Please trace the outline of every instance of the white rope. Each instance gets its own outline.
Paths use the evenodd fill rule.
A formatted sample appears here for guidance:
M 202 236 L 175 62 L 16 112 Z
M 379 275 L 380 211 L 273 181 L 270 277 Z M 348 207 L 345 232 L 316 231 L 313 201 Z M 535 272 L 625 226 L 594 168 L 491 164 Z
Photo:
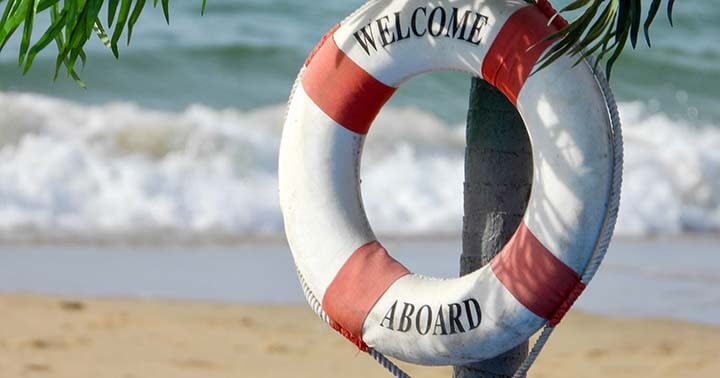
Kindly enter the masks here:
M 600 86 L 607 104 L 611 120 L 611 133 L 613 152 L 612 181 L 611 191 L 608 200 L 608 207 L 603 228 L 603 232 L 596 248 L 595 253 L 588 264 L 581 278 L 581 282 L 588 284 L 599 268 L 606 253 L 614 231 L 618 214 L 622 183 L 623 167 L 623 142 L 620 118 L 616 103 L 608 82 L 602 71 L 598 70 L 594 74 Z M 594 68 L 595 63 L 587 60 L 586 63 Z
M 537 341 L 534 344 L 530 352 L 513 376 L 513 378 L 525 378 L 531 366 L 532 366 L 550 337 L 552 333 L 555 328 L 550 326 L 545 326 L 543 329 L 541 334 Z
M 598 270 L 605 256 L 614 231 L 618 213 L 622 182 L 623 162 L 623 143 L 620 118 L 615 100 L 605 76 L 600 70 L 595 70 L 595 78 L 600 86 L 610 114 L 611 126 L 609 137 L 612 141 L 612 182 L 608 200 L 608 206 L 602 228 L 602 232 L 594 251 L 582 274 L 580 282 L 587 285 Z M 513 376 L 513 378 L 525 378 L 529 370 L 539 355 L 555 328 L 546 324 L 540 336 L 533 346 L 531 351 Z M 585 63 L 593 69 L 594 63 L 585 59 Z
M 368 352 L 375 360 L 389 371 L 393 375 L 398 378 L 412 378 L 408 374 L 401 369 L 386 357 L 372 348 L 368 348 Z
M 304 278 L 299 270 L 297 270 L 298 277 L 307 301 L 310 306 L 313 310 L 322 320 L 328 324 L 331 324 L 329 316 L 325 313 L 319 300 L 315 296 L 307 284 Z M 393 362 L 381 353 L 372 348 L 368 348 L 367 353 L 375 360 L 392 374 L 395 378 L 410 378 L 410 375 L 405 372 Z

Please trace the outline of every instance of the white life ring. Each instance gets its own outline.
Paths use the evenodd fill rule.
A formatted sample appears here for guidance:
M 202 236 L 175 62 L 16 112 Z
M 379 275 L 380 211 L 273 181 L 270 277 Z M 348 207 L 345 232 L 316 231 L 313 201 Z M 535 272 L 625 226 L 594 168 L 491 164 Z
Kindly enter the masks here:
M 574 58 L 564 57 L 530 77 L 534 64 L 550 43 L 542 41 L 565 22 L 559 17 L 549 22 L 554 10 L 517 0 L 385 0 L 368 2 L 330 32 L 313 51 L 298 76 L 284 126 L 279 159 L 280 198 L 287 238 L 306 293 L 329 323 L 363 350 L 373 350 L 410 362 L 429 365 L 464 364 L 497 356 L 522 342 L 546 324 L 556 325 L 586 285 L 581 279 L 599 252 L 604 252 L 614 224 L 619 176 L 614 103 L 587 61 L 573 67 Z M 375 237 L 363 208 L 359 182 L 359 169 L 364 138 L 375 116 L 400 84 L 417 74 L 435 70 L 459 70 L 480 77 L 497 87 L 516 105 L 527 127 L 532 145 L 534 171 L 531 194 L 524 219 L 513 237 L 491 264 L 459 279 L 435 279 L 413 274 L 391 257 Z

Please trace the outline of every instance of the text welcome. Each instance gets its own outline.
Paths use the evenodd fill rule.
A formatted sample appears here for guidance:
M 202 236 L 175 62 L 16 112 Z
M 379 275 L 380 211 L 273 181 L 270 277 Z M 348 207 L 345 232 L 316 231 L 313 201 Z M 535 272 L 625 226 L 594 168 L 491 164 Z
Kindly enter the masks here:
M 377 51 L 378 46 L 384 47 L 412 37 L 422 37 L 426 35 L 436 38 L 451 38 L 464 41 L 471 44 L 478 45 L 482 42 L 482 30 L 487 25 L 488 17 L 476 12 L 467 10 L 461 13 L 455 6 L 450 10 L 440 7 L 429 9 L 425 7 L 419 7 L 413 10 L 409 19 L 404 19 L 400 12 L 395 12 L 393 17 L 388 15 L 381 17 L 361 28 L 353 34 L 356 40 L 368 55 Z

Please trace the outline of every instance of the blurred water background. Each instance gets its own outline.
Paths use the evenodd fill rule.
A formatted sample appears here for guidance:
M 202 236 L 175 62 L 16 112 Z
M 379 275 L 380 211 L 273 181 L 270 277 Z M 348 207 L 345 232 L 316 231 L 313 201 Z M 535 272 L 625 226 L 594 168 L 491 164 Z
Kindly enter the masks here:
M 164 24 L 160 9 L 148 9 L 140 20 L 131 45 L 123 48 L 118 62 L 98 40 L 88 44 L 88 65 L 81 74 L 89 87 L 86 91 L 65 77 L 52 84 L 53 51 L 38 58 L 30 73 L 22 78 L 16 62 L 17 43 L 11 43 L 0 55 L 0 238 L 7 240 L 63 240 L 176 236 L 193 239 L 277 237 L 283 233 L 277 197 L 276 157 L 285 104 L 293 80 L 309 51 L 325 31 L 362 3 L 358 0 L 308 1 L 296 0 L 210 0 L 205 16 L 199 16 L 199 2 L 172 2 L 170 27 Z M 686 233 L 716 233 L 720 228 L 720 86 L 720 47 L 716 22 L 720 15 L 720 0 L 677 3 L 674 28 L 660 15 L 651 31 L 654 44 L 650 50 L 643 43 L 626 53 L 614 71 L 612 85 L 619 100 L 626 141 L 625 181 L 618 234 L 628 236 L 676 235 Z M 383 235 L 459 234 L 461 228 L 464 127 L 470 78 L 459 73 L 433 73 L 405 84 L 382 113 L 370 134 L 362 171 L 366 209 L 376 230 Z

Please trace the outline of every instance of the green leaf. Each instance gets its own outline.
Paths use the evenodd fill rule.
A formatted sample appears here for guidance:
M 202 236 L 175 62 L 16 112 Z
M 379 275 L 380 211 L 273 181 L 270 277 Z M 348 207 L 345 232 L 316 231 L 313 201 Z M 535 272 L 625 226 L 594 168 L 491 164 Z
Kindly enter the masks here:
M 651 43 L 649 35 L 649 29 L 651 25 L 655 18 L 661 4 L 662 0 L 652 0 L 650 8 L 644 24 L 644 33 L 647 45 L 651 48 Z
M 58 54 L 56 58 L 56 62 L 53 77 L 53 81 L 56 80 L 59 72 L 60 66 L 62 64 L 62 60 L 60 56 L 62 52 L 64 44 L 63 39 L 62 33 L 58 33 L 55 35 L 55 39 L 58 50 Z M 51 21 L 55 21 L 61 14 L 58 9 L 57 5 L 51 6 Z M 66 9 L 64 7 L 63 12 L 66 12 Z
M 88 0 L 87 5 L 87 11 L 85 15 L 86 23 L 86 29 L 84 33 L 88 38 L 92 35 L 94 28 L 95 23 L 99 21 L 100 16 L 99 16 L 104 0 Z
M 167 24 L 171 23 L 170 22 L 169 17 L 169 0 L 162 0 L 162 7 L 163 11 Z
M 70 75 L 73 79 L 81 88 L 86 89 L 88 88 L 84 82 L 74 70 L 70 70 Z
M 82 69 L 84 69 L 87 62 L 87 58 L 86 54 L 82 48 L 81 47 L 79 54 L 80 60 L 81 58 Z
M 0 52 L 7 42 L 21 24 L 24 21 L 29 2 L 28 0 L 19 0 L 12 5 L 12 9 L 9 11 L 8 18 L 0 26 Z M 11 4 L 8 4 L 9 7 Z
M 58 3 L 59 0 L 41 0 L 39 3 L 37 10 L 38 14 L 39 13 L 46 10 L 48 8 L 57 3 Z
M 587 6 L 587 5 L 591 0 L 575 0 L 560 10 L 560 14 L 561 13 L 569 11 L 573 11 L 581 8 Z
M 611 38 L 615 36 L 615 32 L 609 32 L 607 38 L 602 41 L 602 48 L 596 59 L 596 61 L 594 65 L 594 69 L 597 70 L 601 61 L 602 61 L 606 54 L 610 52 L 616 45 L 616 43 L 611 44 L 609 48 L 608 45 L 610 42 Z
M 623 35 L 623 31 L 625 27 L 630 27 L 628 22 L 631 9 L 631 2 L 628 0 L 622 0 L 619 4 L 618 16 L 615 33 L 616 37 L 616 41 Z
M 639 30 L 640 25 L 641 21 L 641 0 L 631 0 L 631 11 L 630 16 L 631 20 L 630 37 L 631 43 L 633 48 L 636 47 Z
M 533 73 L 537 72 L 548 66 L 562 56 L 570 52 L 583 34 L 596 14 L 601 2 L 596 0 L 590 7 L 580 18 L 565 28 L 555 33 L 546 39 L 553 38 L 556 36 L 562 36 L 562 39 L 549 49 L 540 60 L 539 67 Z
M 117 58 L 119 57 L 119 53 L 118 49 L 117 44 L 122 33 L 128 18 L 130 10 L 131 4 L 131 0 L 122 0 L 120 7 L 120 12 L 118 16 L 117 22 L 111 38 L 111 48 L 114 56 Z
M 119 0 L 109 0 L 108 3 L 108 28 L 111 28 L 112 26 L 119 2 Z
M 71 76 L 71 72 L 74 68 L 76 60 L 81 54 L 82 50 L 82 46 L 89 37 L 85 33 L 87 29 L 86 25 L 87 21 L 86 18 L 87 8 L 84 8 L 77 18 L 78 22 L 74 26 L 73 30 L 67 39 L 67 47 L 68 55 L 67 60 L 65 63 L 67 70 L 68 76 Z
M 608 60 L 606 64 L 606 73 L 609 78 L 611 75 L 613 66 L 615 62 L 619 57 L 625 45 L 628 38 L 628 31 L 626 28 L 625 34 L 620 36 L 618 44 L 615 48 L 613 54 Z
M 59 34 L 61 31 L 65 21 L 65 13 L 61 13 L 59 17 L 55 18 L 51 24 L 43 35 L 35 44 L 30 50 L 26 59 L 23 71 L 23 75 L 27 73 L 31 66 L 37 54 L 49 44 L 55 40 L 55 36 Z
M 145 5 L 146 0 L 137 0 L 136 4 L 133 10 L 128 23 L 128 31 L 127 44 L 129 44 L 131 39 L 133 28 L 139 17 Z
M 16 0 L 8 0 L 8 3 L 7 3 L 1 19 L 0 20 L 0 26 L 4 26 L 7 19 L 10 14 L 11 11 L 16 3 Z
M 595 23 L 590 28 L 582 39 L 574 48 L 572 54 L 575 55 L 583 52 L 583 46 L 589 46 L 592 42 L 597 40 L 602 34 L 607 34 L 607 30 L 615 16 L 616 8 L 618 0 L 611 0 L 609 4 L 605 8 L 601 14 L 597 18 Z M 587 54 L 581 54 L 584 56 Z
M 13 8 L 15 1 L 16 0 L 9 0 L 5 7 L 5 8 L 1 17 L 0 18 L 0 29 L 2 29 L 3 28 L 12 8 Z
M 675 26 L 673 24 L 673 20 L 672 16 L 675 0 L 670 0 L 668 1 L 667 10 L 667 15 L 671 26 Z

